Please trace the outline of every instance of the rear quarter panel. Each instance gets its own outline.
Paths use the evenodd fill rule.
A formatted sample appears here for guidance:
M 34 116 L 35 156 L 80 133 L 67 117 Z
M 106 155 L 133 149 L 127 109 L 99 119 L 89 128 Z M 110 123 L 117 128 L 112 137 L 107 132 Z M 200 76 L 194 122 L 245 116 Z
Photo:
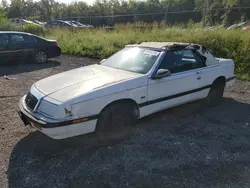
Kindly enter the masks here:
M 39 38 L 36 37 L 37 42 L 35 48 L 34 46 L 35 50 L 35 51 L 40 50 L 45 51 L 47 54 L 49 59 L 50 58 L 56 57 L 61 55 L 61 48 L 57 46 L 51 42 L 47 40 Z
M 202 69 L 201 70 L 201 76 L 202 74 L 201 81 L 201 87 L 211 85 L 217 78 L 221 77 L 225 77 L 226 80 L 234 77 L 234 64 L 233 60 L 227 59 L 218 59 L 219 61 L 219 63 L 214 65 L 208 66 Z M 207 92 L 205 95 L 206 95 L 209 93 Z

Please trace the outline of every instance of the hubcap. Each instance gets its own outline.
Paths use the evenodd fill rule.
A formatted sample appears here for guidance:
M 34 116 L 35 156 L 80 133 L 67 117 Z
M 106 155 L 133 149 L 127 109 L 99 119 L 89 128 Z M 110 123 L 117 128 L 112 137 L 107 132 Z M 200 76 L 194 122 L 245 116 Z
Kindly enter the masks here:
M 39 52 L 36 54 L 36 58 L 37 62 L 42 63 L 46 61 L 47 57 L 45 52 Z

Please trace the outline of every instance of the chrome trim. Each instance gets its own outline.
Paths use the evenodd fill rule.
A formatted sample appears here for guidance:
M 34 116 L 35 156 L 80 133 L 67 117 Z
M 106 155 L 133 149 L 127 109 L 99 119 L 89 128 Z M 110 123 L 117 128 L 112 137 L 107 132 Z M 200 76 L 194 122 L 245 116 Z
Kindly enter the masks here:
M 164 50 L 160 55 L 157 60 L 156 63 L 158 63 L 155 68 L 155 69 L 150 77 L 150 79 L 154 77 L 157 72 L 158 69 L 163 59 L 167 52 L 167 51 Z
M 26 95 L 20 99 L 19 104 L 19 108 L 24 110 L 24 112 L 35 118 L 39 120 L 49 122 L 47 123 L 52 123 L 59 122 L 59 120 L 53 119 L 45 116 L 39 112 L 38 111 L 34 112 L 29 110 L 26 105 L 25 103 L 25 99 Z
M 36 112 L 40 104 L 41 100 L 42 99 L 38 100 L 38 101 L 34 109 L 33 108 L 33 112 Z
M 38 101 L 34 109 L 33 108 L 33 112 L 36 112 L 40 104 L 42 99 L 47 96 L 43 94 L 34 86 L 36 85 L 32 85 L 31 90 L 30 88 L 30 93 L 37 98 Z

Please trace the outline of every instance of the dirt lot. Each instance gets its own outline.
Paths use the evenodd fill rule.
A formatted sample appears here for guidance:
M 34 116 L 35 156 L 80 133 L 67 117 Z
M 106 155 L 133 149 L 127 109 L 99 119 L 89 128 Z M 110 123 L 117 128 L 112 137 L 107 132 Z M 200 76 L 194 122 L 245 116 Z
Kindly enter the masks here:
M 185 105 L 150 116 L 139 121 L 137 127 L 131 130 L 129 134 L 111 141 L 96 142 L 94 135 L 82 136 L 68 140 L 60 141 L 53 140 L 28 127 L 24 127 L 15 111 L 19 98 L 24 95 L 35 81 L 56 73 L 93 63 L 95 60 L 67 56 L 63 56 L 43 65 L 20 65 L 9 67 L 0 67 L 0 184 L 0 188 L 11 187 L 15 188 L 26 187 L 51 187 L 55 188 L 74 187 L 117 187 L 178 187 L 208 187 L 219 188 L 234 187 L 250 187 L 250 82 L 237 81 L 235 86 L 225 92 L 225 98 L 221 105 L 213 108 L 204 107 L 203 102 L 197 102 Z M 5 80 L 3 75 L 9 75 L 17 80 Z

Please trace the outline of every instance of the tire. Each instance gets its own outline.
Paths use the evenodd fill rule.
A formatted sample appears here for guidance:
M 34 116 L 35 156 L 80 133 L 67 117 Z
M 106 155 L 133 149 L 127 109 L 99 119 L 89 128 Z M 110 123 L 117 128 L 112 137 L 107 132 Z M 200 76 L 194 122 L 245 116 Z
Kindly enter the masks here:
M 36 63 L 41 63 L 39 64 L 46 63 L 48 58 L 47 56 L 47 53 L 43 51 L 37 51 L 34 55 L 34 59 Z
M 119 102 L 110 105 L 101 112 L 97 122 L 97 126 L 96 131 L 98 138 L 105 139 L 104 137 L 111 137 L 115 135 L 119 137 L 117 133 L 125 132 L 129 130 L 129 127 L 133 127 L 135 125 L 137 117 L 136 116 L 135 108 L 133 104 L 129 102 Z
M 225 81 L 223 79 L 219 79 L 215 81 L 212 86 L 206 99 L 206 102 L 208 106 L 214 106 L 219 105 L 223 97 L 223 95 L 225 87 Z

